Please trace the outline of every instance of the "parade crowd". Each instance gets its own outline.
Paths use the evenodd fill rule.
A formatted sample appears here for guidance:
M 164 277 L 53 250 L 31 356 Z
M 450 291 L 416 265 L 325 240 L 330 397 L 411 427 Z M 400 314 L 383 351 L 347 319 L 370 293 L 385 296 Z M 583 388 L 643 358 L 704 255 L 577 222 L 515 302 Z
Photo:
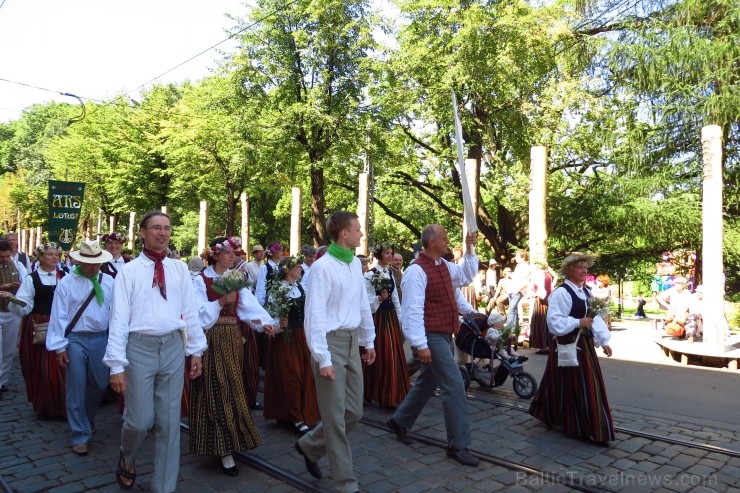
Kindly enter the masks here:
M 131 489 L 136 482 L 136 460 L 150 431 L 154 434 L 154 466 L 150 488 L 156 493 L 175 492 L 179 467 L 181 418 L 190 419 L 189 451 L 214 457 L 225 475 L 239 475 L 233 453 L 261 446 L 261 438 L 250 414 L 256 411 L 296 432 L 295 448 L 312 477 L 324 477 L 318 460 L 327 457 L 336 491 L 343 493 L 361 491 L 354 469 L 349 435 L 361 419 L 364 405 L 373 404 L 393 411 L 387 427 L 406 446 L 414 442 L 409 432 L 431 396 L 441 397 L 448 440 L 446 455 L 463 465 L 475 467 L 479 461 L 468 450 L 471 444 L 465 390 L 452 344 L 462 316 L 477 310 L 485 312 L 490 328 L 516 348 L 522 299 L 529 300 L 529 343 L 550 359 L 529 413 L 546 424 L 560 427 L 567 433 L 599 444 L 614 440 L 613 424 L 595 348 L 611 356 L 608 313 L 589 312 L 592 298 L 610 296 L 607 278 L 592 290 L 585 284 L 594 256 L 574 252 L 565 259 L 559 273 L 543 263 L 530 264 L 526 251 L 517 252 L 513 269 L 505 268 L 499 281 L 495 258 L 480 272 L 475 233 L 467 237 L 462 248 L 452 249 L 444 227 L 430 224 L 421 233 L 422 251 L 404 271 L 402 256 L 389 244 L 377 244 L 370 259 L 354 255 L 363 235 L 355 213 L 336 211 L 326 222 L 331 244 L 319 248 L 307 246 L 289 256 L 280 242 L 251 247 L 251 261 L 236 237 L 214 237 L 205 254 L 185 263 L 169 249 L 172 230 L 169 216 L 157 210 L 143 216 L 138 226 L 142 249 L 134 259 L 121 253 L 128 238 L 115 232 L 80 242 L 63 263 L 56 243 L 40 243 L 31 258 L 18 250 L 18 236 L 9 232 L 0 243 L 0 399 L 6 390 L 10 369 L 17 352 L 29 401 L 38 419 L 67 419 L 73 453 L 88 455 L 98 407 L 105 400 L 115 400 L 122 415 L 120 453 L 114 477 L 122 489 Z M 563 365 L 566 345 L 578 346 L 576 364 Z M 505 358 L 527 360 L 510 348 Z M 261 375 L 263 380 L 263 402 L 257 400 Z

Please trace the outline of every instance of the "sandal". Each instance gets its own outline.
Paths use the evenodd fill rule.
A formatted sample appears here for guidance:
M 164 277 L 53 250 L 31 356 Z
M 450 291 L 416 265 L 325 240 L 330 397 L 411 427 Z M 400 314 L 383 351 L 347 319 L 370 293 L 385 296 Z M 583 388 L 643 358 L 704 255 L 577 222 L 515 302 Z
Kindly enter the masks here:
M 136 477 L 136 472 L 129 472 L 126 467 L 123 451 L 121 450 L 117 468 L 116 473 L 116 480 L 120 488 L 127 490 L 131 490 L 134 485 Z M 130 484 L 126 484 L 123 480 L 129 480 L 132 482 Z
M 311 429 L 303 422 L 298 422 L 293 425 L 295 431 L 302 435 L 306 434 Z

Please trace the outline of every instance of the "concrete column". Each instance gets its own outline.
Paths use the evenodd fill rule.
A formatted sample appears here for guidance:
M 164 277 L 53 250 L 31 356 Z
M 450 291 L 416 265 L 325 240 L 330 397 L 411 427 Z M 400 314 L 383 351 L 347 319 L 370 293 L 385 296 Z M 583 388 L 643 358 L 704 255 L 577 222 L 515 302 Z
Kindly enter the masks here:
M 97 218 L 96 237 L 99 240 L 102 235 L 105 234 L 102 230 L 103 214 L 102 210 L 99 209 Z
M 725 353 L 725 329 L 724 304 L 725 279 L 723 272 L 723 217 L 722 213 L 723 195 L 722 134 L 721 126 L 716 125 L 702 127 L 701 136 L 703 155 L 703 181 L 702 226 L 703 241 L 702 254 L 702 268 L 704 292 L 702 314 L 705 346 L 714 353 Z
M 207 245 L 208 217 L 208 203 L 205 201 L 200 201 L 200 214 L 198 230 L 198 255 L 200 255 L 205 249 Z
M 133 251 L 135 246 L 135 242 L 137 231 L 136 226 L 137 216 L 137 212 L 130 212 L 129 222 L 128 237 L 129 238 L 128 243 L 128 248 Z
M 161 212 L 169 216 L 168 206 L 164 205 L 166 206 L 161 206 Z
M 43 240 L 43 231 L 42 226 L 37 226 L 36 231 L 36 238 L 37 244 L 40 244 Z
M 36 234 L 35 236 L 36 231 L 35 228 L 30 228 L 29 231 L 29 246 L 28 250 L 25 251 L 27 252 L 31 252 L 36 249 L 35 248 L 37 245 Z
M 298 187 L 292 187 L 292 194 L 291 224 L 290 233 L 290 254 L 294 256 L 300 253 L 301 247 L 301 210 L 302 190 Z
M 28 237 L 27 230 L 21 228 L 19 223 L 18 237 L 19 243 L 19 251 L 24 251 L 22 252 L 29 253 L 28 244 Z
M 356 254 L 361 255 L 368 255 L 369 248 L 368 246 L 369 236 L 368 232 L 369 226 L 369 216 L 368 212 L 369 204 L 369 174 L 364 172 L 359 174 L 358 207 L 357 213 L 363 234 L 360 245 L 356 249 Z
M 249 232 L 249 203 L 248 198 L 246 193 L 242 193 L 240 196 L 241 208 L 241 237 L 242 247 L 245 252 L 247 252 L 248 258 L 251 256 L 251 248 L 249 244 L 250 239 Z
M 476 159 L 465 159 L 465 173 L 467 178 L 468 188 L 471 204 L 476 217 L 477 217 L 478 201 L 478 196 L 477 192 L 479 187 L 479 168 Z M 462 230 L 462 241 L 460 245 L 464 252 L 465 239 L 469 231 L 478 231 L 477 224 L 472 225 L 468 225 L 464 215 Z
M 117 223 L 117 217 L 116 215 L 113 215 L 109 216 L 109 233 L 112 232 L 116 231 Z
M 548 149 L 543 146 L 532 146 L 530 155 L 531 159 L 529 201 L 529 234 L 530 262 L 547 261 L 547 239 L 546 206 L 547 177 L 548 163 Z

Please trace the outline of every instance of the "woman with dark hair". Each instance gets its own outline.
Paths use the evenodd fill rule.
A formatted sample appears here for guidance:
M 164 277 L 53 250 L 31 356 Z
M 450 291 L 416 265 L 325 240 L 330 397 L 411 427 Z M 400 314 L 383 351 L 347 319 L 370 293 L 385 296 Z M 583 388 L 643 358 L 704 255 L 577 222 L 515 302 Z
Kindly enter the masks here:
M 364 399 L 370 402 L 377 401 L 382 407 L 396 407 L 403 401 L 410 388 L 406 358 L 404 353 L 400 319 L 401 307 L 391 268 L 391 264 L 395 252 L 393 246 L 388 244 L 380 244 L 374 248 L 373 255 L 378 264 L 365 274 L 366 286 L 376 332 L 375 345 L 377 359 L 374 365 L 363 364 L 364 388 Z
M 39 262 L 38 268 L 25 279 L 15 296 L 27 304 L 23 308 L 15 304 L 10 305 L 10 310 L 19 315 L 26 317 L 21 328 L 19 347 L 19 354 L 22 373 L 25 382 L 28 401 L 32 404 L 35 414 L 41 419 L 66 417 L 66 393 L 65 370 L 57 364 L 55 352 L 47 351 L 45 344 L 33 344 L 34 325 L 49 323 L 52 303 L 57 284 L 64 274 L 57 266 L 61 249 L 55 242 L 39 244 L 34 253 Z
M 267 299 L 267 290 L 269 282 L 275 277 L 279 261 L 283 258 L 283 245 L 277 241 L 268 246 L 265 252 L 267 259 L 260 267 L 255 285 L 254 294 L 261 306 L 265 306 Z M 256 341 L 258 361 L 261 368 L 265 369 L 266 365 L 266 357 L 268 342 L 264 334 L 256 334 Z M 262 404 L 255 401 L 252 406 L 254 409 L 262 409 Z
M 244 357 L 241 332 L 237 324 L 238 318 L 249 323 L 256 329 L 270 334 L 274 333 L 271 317 L 258 303 L 250 291 L 246 287 L 224 294 L 217 292 L 224 285 L 234 263 L 235 251 L 241 245 L 238 238 L 218 237 L 211 242 L 209 248 L 209 266 L 193 281 L 196 301 L 199 305 L 199 319 L 206 333 L 208 349 L 204 354 L 202 376 L 190 382 L 190 451 L 202 455 L 219 455 L 222 471 L 227 475 L 236 476 L 238 472 L 231 452 L 255 448 L 261 444 L 260 436 L 251 418 L 245 389 L 242 379 Z
M 304 329 L 304 321 L 305 291 L 300 282 L 302 275 L 301 263 L 296 257 L 286 257 L 279 262 L 275 277 L 268 290 L 267 308 L 271 315 L 279 319 L 278 335 L 269 340 L 265 373 L 264 408 L 264 418 L 292 424 L 297 433 L 304 434 L 320 420 L 315 384 L 311 364 L 311 356 L 306 340 Z
M 564 260 L 560 272 L 565 278 L 564 283 L 553 291 L 548 300 L 547 325 L 553 336 L 549 351 L 548 361 L 539 389 L 533 399 L 529 409 L 530 414 L 548 426 L 560 426 L 568 434 L 602 444 L 615 439 L 614 427 L 605 387 L 595 347 L 601 346 L 607 357 L 613 356 L 609 343 L 611 335 L 601 317 L 589 313 L 590 290 L 584 285 L 589 268 L 594 262 L 595 257 L 589 254 L 573 253 Z M 577 348 L 572 358 L 567 358 L 566 348 L 575 343 Z

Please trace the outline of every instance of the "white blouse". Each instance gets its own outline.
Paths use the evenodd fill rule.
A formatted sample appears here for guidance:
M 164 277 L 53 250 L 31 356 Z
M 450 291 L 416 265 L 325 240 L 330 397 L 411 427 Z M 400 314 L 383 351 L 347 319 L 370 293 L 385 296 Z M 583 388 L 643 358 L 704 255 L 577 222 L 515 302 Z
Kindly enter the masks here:
M 553 290 L 548 299 L 548 309 L 546 317 L 548 328 L 551 333 L 557 336 L 562 336 L 570 333 L 579 326 L 581 320 L 569 316 L 572 305 L 572 299 L 570 293 L 564 288 L 558 288 Z M 594 337 L 594 343 L 596 347 L 608 345 L 611 338 L 611 335 L 606 324 L 600 316 L 596 316 L 593 321 L 592 330 Z M 569 285 L 573 290 L 578 298 L 587 306 L 586 296 L 584 290 L 567 279 L 563 282 Z
M 258 331 L 262 331 L 265 324 L 274 324 L 273 320 L 267 312 L 257 301 L 255 297 L 248 288 L 242 288 L 238 293 L 238 304 L 236 308 L 238 318 L 246 322 L 253 328 Z M 198 306 L 198 314 L 199 320 L 204 330 L 208 330 L 214 326 L 218 320 L 222 308 L 217 299 L 209 302 L 205 283 L 202 277 L 199 275 L 193 278 L 193 282 L 195 293 L 195 299 Z M 222 276 L 215 272 L 211 265 L 204 270 L 203 274 L 207 277 L 213 279 L 217 279 Z M 255 324 L 252 320 L 259 320 L 259 324 Z
M 393 304 L 400 323 L 401 317 L 401 306 L 398 295 L 399 286 L 396 285 L 390 266 L 384 268 L 378 263 L 374 268 L 384 277 L 392 280 L 395 287 L 391 295 L 391 300 Z M 365 280 L 366 288 L 372 312 L 375 313 L 378 309 L 381 303 L 373 285 L 372 285 L 371 280 L 376 273 L 371 270 L 364 274 Z
M 34 307 L 35 289 L 33 281 L 30 274 L 23 278 L 21 286 L 15 296 L 26 303 L 26 306 L 22 307 L 14 303 L 9 303 L 9 310 L 13 313 L 19 316 L 25 316 L 31 313 Z M 46 271 L 40 267 L 37 270 L 41 283 L 48 286 L 56 286 L 58 282 L 56 268 L 51 272 Z

